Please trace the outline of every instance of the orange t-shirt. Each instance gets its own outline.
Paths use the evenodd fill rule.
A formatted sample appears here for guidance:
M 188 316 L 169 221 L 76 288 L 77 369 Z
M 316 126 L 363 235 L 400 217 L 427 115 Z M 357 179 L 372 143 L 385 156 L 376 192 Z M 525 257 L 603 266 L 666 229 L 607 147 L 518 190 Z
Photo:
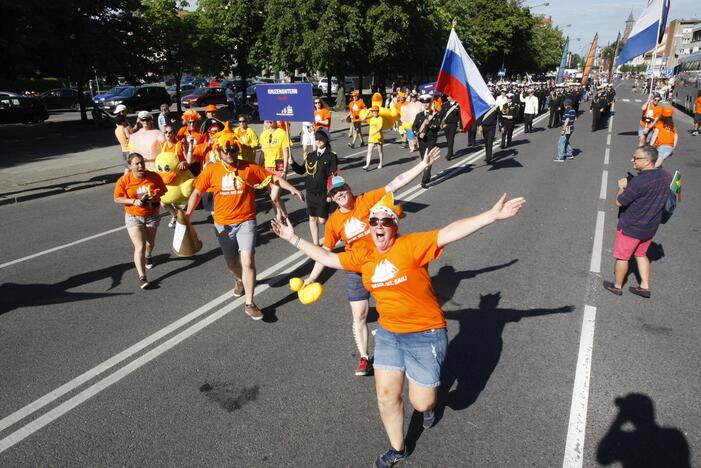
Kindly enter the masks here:
M 143 178 L 139 179 L 130 172 L 119 178 L 116 184 L 114 192 L 114 197 L 124 197 L 134 199 L 141 199 L 144 195 L 149 194 L 156 200 L 159 200 L 161 195 L 166 193 L 167 189 L 162 179 L 159 174 L 146 170 Z M 126 205 L 125 208 L 126 213 L 135 216 L 146 216 L 155 215 L 159 213 L 160 206 L 150 207 Z
M 386 193 L 384 187 L 360 195 L 356 197 L 354 208 L 350 211 L 346 212 L 342 212 L 340 208 L 336 209 L 329 217 L 325 225 L 325 231 L 324 246 L 329 249 L 333 249 L 339 240 L 343 240 L 345 247 L 345 251 L 350 251 L 355 242 L 360 240 L 369 241 L 368 219 L 371 207 L 377 203 Z
M 445 317 L 435 297 L 427 267 L 428 263 L 441 255 L 443 249 L 437 246 L 438 231 L 413 233 L 397 237 L 389 251 L 383 254 L 374 247 L 364 244 L 352 251 L 339 254 L 339 259 L 344 269 L 361 273 L 364 286 L 375 297 L 380 326 L 393 333 L 415 333 L 431 329 L 446 328 Z
M 640 123 L 641 127 L 645 129 L 651 128 L 653 120 L 660 117 L 661 113 L 662 106 L 656 106 L 652 103 L 648 103 L 646 109 L 643 111 L 642 116 Z M 646 122 L 644 119 L 646 118 L 650 121 Z
M 654 144 L 658 147 L 661 146 L 674 146 L 675 135 L 676 136 L 678 132 L 676 126 L 672 129 L 667 127 L 659 120 L 655 126 L 658 131 L 657 137 Z
M 367 107 L 361 99 L 356 100 L 351 100 L 348 106 L 351 117 L 351 122 L 360 122 L 360 112 Z
M 699 96 L 694 102 L 695 104 L 694 113 L 701 114 L 701 96 Z
M 330 130 L 331 119 L 331 115 L 329 110 L 325 108 L 321 108 L 320 110 L 315 110 L 314 113 L 315 120 L 314 125 L 314 129 L 323 128 Z M 328 120 L 328 124 L 322 124 L 319 122 L 323 120 Z
M 255 219 L 256 209 L 254 185 L 259 184 L 269 177 L 268 173 L 258 165 L 240 159 L 235 167 L 229 167 L 222 161 L 207 165 L 196 179 L 194 185 L 200 193 L 211 191 L 214 195 L 214 222 L 221 225 L 238 224 L 251 219 Z

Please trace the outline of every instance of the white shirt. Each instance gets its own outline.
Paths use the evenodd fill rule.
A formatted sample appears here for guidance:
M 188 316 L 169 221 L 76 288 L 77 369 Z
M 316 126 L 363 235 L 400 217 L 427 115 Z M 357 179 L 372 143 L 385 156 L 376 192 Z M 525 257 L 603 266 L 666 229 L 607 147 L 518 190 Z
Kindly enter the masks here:
M 525 106 L 524 110 L 524 114 L 537 114 L 538 110 L 538 99 L 535 95 L 525 96 L 521 95 L 521 100 L 524 102 Z
M 496 97 L 496 105 L 500 107 L 507 103 L 507 99 L 505 95 L 501 95 L 500 93 L 500 95 Z

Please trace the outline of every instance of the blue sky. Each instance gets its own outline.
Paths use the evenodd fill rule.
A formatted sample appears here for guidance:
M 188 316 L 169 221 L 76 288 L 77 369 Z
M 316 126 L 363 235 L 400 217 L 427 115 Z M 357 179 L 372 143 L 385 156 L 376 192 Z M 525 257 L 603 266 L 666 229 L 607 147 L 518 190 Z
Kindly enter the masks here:
M 574 38 L 580 38 L 580 41 L 572 41 L 571 46 L 572 51 L 581 54 L 587 51 L 596 32 L 599 32 L 599 44 L 604 45 L 615 40 L 619 30 L 622 34 L 625 27 L 625 21 L 632 10 L 636 20 L 647 4 L 645 0 L 626 1 L 608 0 L 527 0 L 524 5 L 537 5 L 548 1 L 549 7 L 540 6 L 532 9 L 532 14 L 543 14 L 552 16 L 553 23 L 563 29 L 564 34 Z M 671 0 L 669 20 L 680 18 L 701 18 L 701 0 Z M 563 27 L 570 23 L 572 27 Z

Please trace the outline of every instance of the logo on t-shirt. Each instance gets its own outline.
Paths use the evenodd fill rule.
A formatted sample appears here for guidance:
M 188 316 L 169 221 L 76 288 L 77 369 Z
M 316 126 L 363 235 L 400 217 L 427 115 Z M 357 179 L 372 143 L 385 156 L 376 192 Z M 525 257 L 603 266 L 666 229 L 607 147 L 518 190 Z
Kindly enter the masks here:
M 376 265 L 374 274 L 371 279 L 371 283 L 383 283 L 393 279 L 399 270 L 392 263 L 385 259 Z
M 344 225 L 344 231 L 349 243 L 366 234 L 366 224 L 361 221 L 355 217 L 350 217 Z
M 221 191 L 224 192 L 237 192 L 237 193 L 241 191 L 242 183 L 239 177 L 236 176 L 232 173 L 227 173 L 222 177 L 221 184 Z

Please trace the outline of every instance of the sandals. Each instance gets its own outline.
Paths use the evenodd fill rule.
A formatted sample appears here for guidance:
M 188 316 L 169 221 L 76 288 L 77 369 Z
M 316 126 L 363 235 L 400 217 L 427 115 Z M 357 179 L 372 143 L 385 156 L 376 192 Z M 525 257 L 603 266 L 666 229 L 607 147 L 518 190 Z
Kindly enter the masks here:
M 647 289 L 639 287 L 631 287 L 633 286 L 629 287 L 629 291 L 633 294 L 637 295 L 644 298 L 650 298 L 651 294 L 651 293 L 650 289 Z

